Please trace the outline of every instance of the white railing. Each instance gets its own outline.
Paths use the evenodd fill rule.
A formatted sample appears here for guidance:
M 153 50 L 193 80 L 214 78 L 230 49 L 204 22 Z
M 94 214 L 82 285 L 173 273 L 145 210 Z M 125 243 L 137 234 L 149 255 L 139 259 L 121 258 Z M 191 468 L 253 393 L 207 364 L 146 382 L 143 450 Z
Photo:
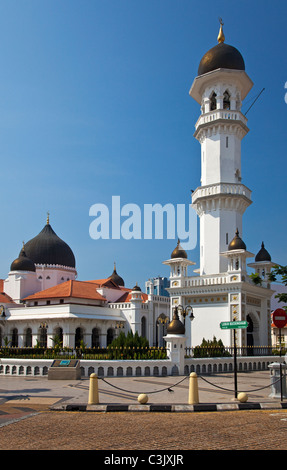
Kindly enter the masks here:
M 196 130 L 200 125 L 207 123 L 220 119 L 231 120 L 240 121 L 245 125 L 247 125 L 247 119 L 240 111 L 224 110 L 215 110 L 207 113 L 202 114 L 197 121 L 195 125 Z
M 239 183 L 220 183 L 216 184 L 213 184 L 200 187 L 195 190 L 192 196 L 192 203 L 195 199 L 205 197 L 217 195 L 239 195 L 247 197 L 249 199 L 251 199 L 251 190 L 244 185 Z
M 89 377 L 92 373 L 96 373 L 100 377 L 104 377 L 113 376 L 117 377 L 150 376 L 171 376 L 179 374 L 179 364 L 175 363 L 168 359 L 164 360 L 107 360 L 103 361 L 91 360 L 80 360 L 80 365 L 82 377 Z M 48 370 L 54 360 L 21 359 L 3 358 L 0 361 L 0 375 L 5 376 L 48 376 Z M 234 361 L 232 357 L 224 358 L 185 358 L 184 363 L 184 376 L 194 371 L 198 374 L 228 372 L 233 371 Z M 237 365 L 238 371 L 249 371 L 268 370 L 268 365 L 279 360 L 279 356 L 242 356 L 237 358 Z

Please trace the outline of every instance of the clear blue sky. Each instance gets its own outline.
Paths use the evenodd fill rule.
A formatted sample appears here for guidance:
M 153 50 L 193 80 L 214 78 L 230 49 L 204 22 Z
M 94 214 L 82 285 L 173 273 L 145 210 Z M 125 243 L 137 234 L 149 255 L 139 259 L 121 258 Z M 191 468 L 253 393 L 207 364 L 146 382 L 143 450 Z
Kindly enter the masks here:
M 247 72 L 255 85 L 246 99 L 244 111 L 264 86 L 265 91 L 247 115 L 250 131 L 242 143 L 242 182 L 252 190 L 253 203 L 246 211 L 243 221 L 243 238 L 249 251 L 257 253 L 263 240 L 274 261 L 287 265 L 286 242 L 286 184 L 287 162 L 286 139 L 287 105 L 284 100 L 287 77 L 286 29 L 287 3 L 282 1 L 275 2 L 252 0 L 230 1 L 152 0 L 0 0 L 0 86 L 1 230 L 1 277 L 6 278 L 11 263 L 18 255 L 22 244 L 37 235 L 46 222 L 46 212 L 50 211 L 50 222 L 56 233 L 70 245 L 76 256 L 78 276 L 81 280 L 103 278 L 111 274 L 116 260 L 118 272 L 130 288 L 137 282 L 143 289 L 146 278 L 160 275 L 169 276 L 169 270 L 161 261 L 168 259 L 177 240 L 92 240 L 89 235 L 90 218 L 89 211 L 91 204 L 102 203 L 110 207 L 112 195 L 120 195 L 122 204 L 133 203 L 142 207 L 146 203 L 190 204 L 190 190 L 200 185 L 200 144 L 193 138 L 194 125 L 199 115 L 199 107 L 188 94 L 202 56 L 207 50 L 215 45 L 219 27 L 218 16 L 223 17 L 226 42 L 238 48 L 244 57 Z M 198 264 L 198 246 L 187 255 Z

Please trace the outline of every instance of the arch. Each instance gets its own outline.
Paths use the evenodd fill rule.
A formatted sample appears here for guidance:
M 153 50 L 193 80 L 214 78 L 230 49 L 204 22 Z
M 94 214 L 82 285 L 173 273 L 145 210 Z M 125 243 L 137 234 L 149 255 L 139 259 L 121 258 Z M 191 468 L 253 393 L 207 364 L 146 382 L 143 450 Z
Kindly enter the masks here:
M 117 368 L 117 376 L 122 377 L 123 375 L 123 366 L 122 368 L 121 366 Z
M 32 329 L 29 327 L 27 327 L 24 333 L 24 347 L 32 347 Z
M 150 376 L 150 367 L 148 366 L 146 366 L 144 370 L 144 375 L 146 376 Z
M 146 317 L 144 316 L 142 316 L 141 321 L 141 335 L 142 337 L 146 337 Z
M 112 343 L 113 340 L 115 336 L 115 332 L 114 328 L 109 328 L 107 331 L 107 346 Z
M 54 329 L 54 337 L 58 337 L 53 339 L 57 339 L 57 341 L 54 341 L 54 347 L 56 346 L 56 342 L 58 347 L 60 344 L 62 347 L 63 343 L 63 329 L 59 326 Z M 59 344 L 57 343 L 58 340 Z
M 98 347 L 100 346 L 100 342 L 99 337 L 100 339 L 100 333 L 98 328 L 93 328 L 92 330 L 92 334 L 91 347 L 94 348 Z
M 84 336 L 83 332 L 83 328 L 79 327 L 75 329 L 75 348 L 80 348 L 81 344 L 81 343 L 83 340 Z
M 212 111 L 217 109 L 217 96 L 215 92 L 216 91 L 213 91 L 210 96 L 210 111 Z
M 11 347 L 18 347 L 18 330 L 17 328 L 13 328 L 12 330 Z
M 39 329 L 39 333 L 38 335 L 39 339 L 39 343 L 40 347 L 47 348 L 47 328 L 45 327 L 40 327 Z
M 225 109 L 229 110 L 230 108 L 230 98 L 231 96 L 228 90 L 225 90 L 224 94 L 223 95 L 223 109 Z

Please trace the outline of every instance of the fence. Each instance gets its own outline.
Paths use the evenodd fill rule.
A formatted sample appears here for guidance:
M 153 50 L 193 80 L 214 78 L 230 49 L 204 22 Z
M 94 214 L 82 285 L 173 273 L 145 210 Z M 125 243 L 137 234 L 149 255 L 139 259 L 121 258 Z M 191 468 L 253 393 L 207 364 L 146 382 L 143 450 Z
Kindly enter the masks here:
M 179 364 L 175 363 L 168 359 L 158 360 L 92 360 L 80 359 L 81 373 L 82 377 L 89 377 L 92 373 L 96 373 L 100 377 L 167 376 L 179 375 Z M 0 358 L 0 375 L 11 376 L 47 376 L 49 367 L 50 367 L 54 359 L 33 359 L 11 358 Z M 191 372 L 195 372 L 199 375 L 206 374 L 213 374 L 223 372 L 232 372 L 234 365 L 233 358 L 229 357 L 219 358 L 208 357 L 206 358 L 185 358 L 184 363 L 184 374 L 187 375 Z M 253 356 L 252 358 L 244 357 L 237 358 L 237 365 L 238 371 L 249 371 L 268 370 L 268 365 L 279 360 L 279 356 Z
M 0 357 L 7 358 L 40 359 L 70 359 L 75 358 L 79 359 L 96 360 L 152 360 L 167 359 L 167 349 L 163 347 L 159 348 L 155 347 L 129 347 L 87 348 L 77 348 L 73 349 L 65 348 L 48 348 L 40 347 L 34 348 L 30 347 L 24 348 L 7 347 L 3 348 L 0 348 Z
M 218 346 L 199 346 L 195 347 L 190 347 L 186 348 L 186 356 L 195 358 L 204 357 L 229 357 L 234 356 L 234 347 Z M 237 356 L 270 356 L 279 354 L 279 348 L 272 346 L 236 346 Z M 282 347 L 282 355 L 286 353 L 286 349 Z

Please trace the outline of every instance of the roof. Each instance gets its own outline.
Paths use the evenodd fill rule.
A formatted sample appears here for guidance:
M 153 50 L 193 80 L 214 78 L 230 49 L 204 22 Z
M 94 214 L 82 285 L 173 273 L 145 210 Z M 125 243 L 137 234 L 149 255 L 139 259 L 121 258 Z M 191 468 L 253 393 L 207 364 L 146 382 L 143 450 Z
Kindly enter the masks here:
M 101 279 L 85 281 L 88 282 L 95 284 L 99 287 L 105 287 L 117 289 L 121 289 L 120 288 L 112 279 L 109 278 L 105 279 Z
M 62 298 L 80 298 L 92 300 L 96 300 L 107 301 L 102 295 L 98 293 L 97 289 L 94 283 L 90 282 L 84 281 L 69 280 L 58 285 L 44 290 L 31 295 L 25 298 L 24 300 L 37 300 L 41 299 Z
M 75 268 L 75 258 L 71 249 L 63 240 L 58 237 L 48 222 L 47 223 L 39 234 L 27 242 L 24 246 L 27 257 L 31 259 L 35 264 L 46 265 L 60 265 Z
M 132 289 L 130 289 L 130 290 L 124 293 L 116 302 L 116 303 L 123 302 L 129 302 L 131 301 L 131 297 Z M 142 292 L 141 293 L 141 297 L 143 302 L 147 301 L 148 299 L 148 295 Z
M 226 44 L 222 42 L 218 44 L 206 52 L 202 58 L 198 68 L 198 75 L 202 75 L 211 71 L 221 68 L 228 69 L 241 70 L 245 70 L 244 60 L 240 52 L 234 47 L 230 45 Z

